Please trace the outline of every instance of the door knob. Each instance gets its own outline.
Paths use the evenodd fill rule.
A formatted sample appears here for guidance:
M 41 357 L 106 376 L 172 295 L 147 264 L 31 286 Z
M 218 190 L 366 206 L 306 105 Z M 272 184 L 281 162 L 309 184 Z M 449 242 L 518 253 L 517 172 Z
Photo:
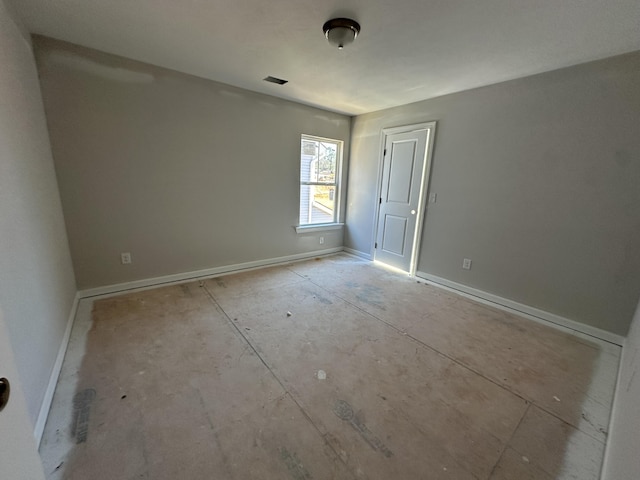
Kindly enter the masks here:
M 416 211 L 415 210 L 411 210 L 411 214 L 414 215 L 415 215 Z
M 0 411 L 2 411 L 8 403 L 10 394 L 10 385 L 9 381 L 5 378 L 0 378 Z

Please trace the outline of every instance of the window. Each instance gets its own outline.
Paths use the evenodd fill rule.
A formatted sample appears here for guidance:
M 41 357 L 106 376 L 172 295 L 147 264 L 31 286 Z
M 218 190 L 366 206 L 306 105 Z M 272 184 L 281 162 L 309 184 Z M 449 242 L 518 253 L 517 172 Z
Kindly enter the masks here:
M 302 135 L 301 139 L 300 188 L 300 205 L 299 226 L 338 223 L 338 218 L 340 191 L 340 177 L 342 154 L 342 141 L 334 140 Z

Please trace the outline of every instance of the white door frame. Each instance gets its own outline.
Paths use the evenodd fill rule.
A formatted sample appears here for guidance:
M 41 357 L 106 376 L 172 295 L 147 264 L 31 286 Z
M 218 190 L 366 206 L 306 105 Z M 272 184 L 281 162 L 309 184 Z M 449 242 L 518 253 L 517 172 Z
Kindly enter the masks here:
M 430 121 L 417 124 L 383 128 L 381 132 L 380 141 L 379 158 L 377 182 L 377 194 L 375 198 L 374 225 L 371 246 L 371 257 L 375 262 L 377 250 L 375 244 L 377 238 L 379 225 L 380 199 L 382 192 L 382 187 L 384 160 L 384 152 L 387 136 L 403 133 L 408 133 L 421 130 L 428 130 L 427 143 L 425 147 L 424 167 L 420 187 L 420 191 L 417 218 L 410 264 L 409 276 L 414 276 L 417 268 L 417 264 L 426 208 L 428 189 L 430 178 L 433 148 L 436 129 L 436 121 Z
M 22 389 L 6 324 L 0 306 L 0 378 L 7 378 L 11 383 L 9 400 L 4 409 L 0 413 L 0 471 L 3 478 L 18 480 L 45 480 L 42 463 L 38 453 L 37 445 L 32 426 L 26 407 L 26 401 Z

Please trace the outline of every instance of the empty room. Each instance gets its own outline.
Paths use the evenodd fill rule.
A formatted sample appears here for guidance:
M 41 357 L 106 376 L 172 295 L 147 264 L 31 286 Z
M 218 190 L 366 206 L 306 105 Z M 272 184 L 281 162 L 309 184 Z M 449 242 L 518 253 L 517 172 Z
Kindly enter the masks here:
M 640 4 L 635 0 L 359 1 L 204 1 L 0 0 L 0 480 L 158 479 L 272 479 L 635 480 L 640 478 L 640 131 Z

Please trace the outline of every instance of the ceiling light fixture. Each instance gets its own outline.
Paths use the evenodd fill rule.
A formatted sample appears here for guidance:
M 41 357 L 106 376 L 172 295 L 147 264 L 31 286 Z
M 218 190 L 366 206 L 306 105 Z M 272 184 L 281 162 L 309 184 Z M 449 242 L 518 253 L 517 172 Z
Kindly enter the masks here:
M 360 26 L 356 21 L 346 18 L 338 18 L 327 21 L 323 26 L 323 31 L 327 39 L 331 45 L 336 47 L 341 50 L 346 46 L 352 43 L 356 38 L 360 31 Z

